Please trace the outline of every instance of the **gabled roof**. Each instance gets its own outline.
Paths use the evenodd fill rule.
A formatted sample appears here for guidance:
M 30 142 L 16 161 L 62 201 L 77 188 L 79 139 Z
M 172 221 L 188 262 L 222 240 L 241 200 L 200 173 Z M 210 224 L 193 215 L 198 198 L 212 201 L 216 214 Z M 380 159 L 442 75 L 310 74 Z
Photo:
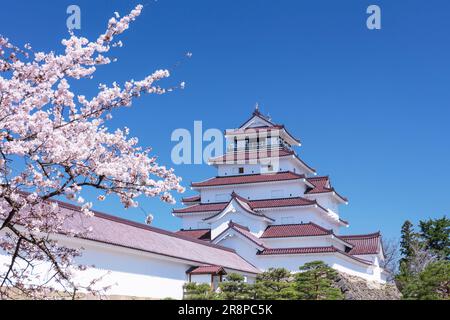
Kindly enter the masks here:
M 217 164 L 235 164 L 250 163 L 253 161 L 258 161 L 268 159 L 287 157 L 291 156 L 295 158 L 305 169 L 311 173 L 316 173 L 315 169 L 308 165 L 301 159 L 297 155 L 293 150 L 289 150 L 283 147 L 279 149 L 273 150 L 275 149 L 252 150 L 232 152 L 228 152 L 224 155 L 209 159 L 209 163 L 214 165 Z
M 234 230 L 235 231 L 258 246 L 261 249 L 265 248 L 264 243 L 257 237 L 251 233 L 248 227 L 240 225 L 231 221 L 230 221 L 227 228 L 212 240 L 213 241 L 220 238 L 230 230 Z
M 270 125 L 275 125 L 268 117 L 263 115 L 259 110 L 259 108 L 260 107 L 256 106 L 254 111 L 249 119 L 248 119 L 238 127 L 241 128 L 243 127 L 254 118 L 256 117 L 259 118 L 265 122 Z
M 350 235 L 338 236 L 347 242 L 352 243 L 353 247 L 349 253 L 349 254 L 354 255 L 377 254 L 380 252 L 381 242 L 381 236 L 380 232 L 375 232 L 377 233 L 358 235 Z
M 230 206 L 233 201 L 235 201 L 243 211 L 254 217 L 259 218 L 266 221 L 272 222 L 274 221 L 273 219 L 268 217 L 261 213 L 257 212 L 254 211 L 251 207 L 249 201 L 239 196 L 234 192 L 231 194 L 231 198 L 229 202 L 224 206 L 223 210 L 221 210 L 217 213 L 207 218 L 203 219 L 205 221 L 219 219 L 222 214 L 225 216 L 226 212 L 224 212 L 228 206 Z
M 204 274 L 219 275 L 223 275 L 227 274 L 223 267 L 222 266 L 212 265 L 203 265 L 205 266 L 194 267 L 188 270 L 186 273 L 192 275 L 200 275 Z
M 261 238 L 281 238 L 292 237 L 315 236 L 323 236 L 333 234 L 332 230 L 326 229 L 314 223 L 310 222 L 311 223 L 297 224 L 273 225 L 268 226 L 264 232 L 261 236 Z
M 246 202 L 252 210 L 257 210 L 265 208 L 285 207 L 298 206 L 308 206 L 315 205 L 317 201 L 306 199 L 301 197 L 283 198 L 268 199 L 254 200 L 247 200 L 242 197 L 237 196 L 242 200 Z M 173 212 L 176 213 L 184 213 L 207 212 L 214 212 L 221 211 L 227 206 L 228 202 L 221 202 L 219 203 L 209 203 L 199 204 L 180 209 L 174 209 Z
M 183 229 L 176 231 L 176 234 L 184 236 L 190 237 L 201 240 L 210 241 L 211 239 L 211 230 L 209 229 Z
M 54 201 L 58 203 L 62 214 L 67 214 L 71 218 L 66 220 L 65 225 L 67 230 L 84 230 L 88 227 L 92 227 L 92 232 L 83 237 L 84 240 L 93 241 L 109 245 L 140 251 L 146 253 L 153 254 L 175 259 L 179 259 L 193 264 L 210 265 L 220 265 L 226 268 L 252 273 L 259 273 L 259 270 L 239 256 L 234 250 L 217 245 L 212 244 L 208 242 L 181 235 L 168 231 L 95 211 L 93 217 L 88 217 L 81 212 L 79 207 L 60 201 Z
M 330 216 L 328 210 L 320 205 L 316 200 L 307 199 L 300 197 L 253 200 L 249 200 L 242 197 L 233 192 L 231 196 L 241 201 L 241 203 L 245 203 L 245 209 L 249 212 L 254 214 L 266 217 L 259 212 L 271 208 L 300 207 L 305 207 L 312 206 L 316 207 L 328 216 Z M 221 202 L 219 203 L 202 203 L 179 209 L 173 209 L 172 211 L 174 215 L 188 213 L 215 213 L 212 217 L 206 218 L 209 219 L 215 217 L 218 215 L 228 206 L 229 202 Z M 341 224 L 348 225 L 348 222 L 339 218 L 339 223 Z
M 318 194 L 325 193 L 334 192 L 339 199 L 344 202 L 348 202 L 348 199 L 339 194 L 335 189 L 331 186 L 329 177 L 327 176 L 323 176 L 321 177 L 315 177 L 307 178 L 307 180 L 315 187 L 311 188 L 308 188 L 305 193 L 306 194 Z
M 200 182 L 190 184 L 193 188 L 210 187 L 214 186 L 233 185 L 255 183 L 270 182 L 283 181 L 305 179 L 305 175 L 295 173 L 288 171 L 280 172 L 268 174 L 251 174 L 245 175 L 223 176 L 219 176 Z

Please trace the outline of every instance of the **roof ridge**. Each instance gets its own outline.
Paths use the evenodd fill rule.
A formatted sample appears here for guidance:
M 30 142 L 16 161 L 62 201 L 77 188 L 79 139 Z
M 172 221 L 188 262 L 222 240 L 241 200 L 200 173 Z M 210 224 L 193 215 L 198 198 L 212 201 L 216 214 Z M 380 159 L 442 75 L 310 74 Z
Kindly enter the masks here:
M 377 237 L 381 235 L 381 233 L 382 232 L 378 231 L 376 232 L 375 232 L 367 234 L 348 235 L 339 235 L 339 237 L 344 238 L 354 238 L 352 239 L 359 238 L 373 238 Z
M 242 174 L 233 175 L 221 176 L 216 176 L 209 179 L 220 178 L 241 177 L 254 176 L 255 176 L 276 175 L 288 173 L 301 177 L 304 177 L 304 174 L 300 174 L 287 170 L 285 171 L 279 171 L 272 173 L 260 173 Z
M 98 218 L 112 221 L 134 227 L 149 231 L 152 231 L 161 234 L 199 244 L 204 245 L 222 250 L 236 253 L 237 252 L 233 249 L 210 243 L 208 243 L 202 240 L 195 239 L 190 237 L 177 234 L 174 232 L 154 227 L 130 220 L 115 216 L 99 211 L 91 210 L 94 214 L 94 217 Z M 60 200 L 46 200 L 49 201 L 55 201 L 67 209 L 76 211 L 81 212 L 81 207 L 68 203 L 64 202 Z
M 281 200 L 300 199 L 310 202 L 312 202 L 314 201 L 300 196 L 295 196 L 297 197 L 291 197 L 273 198 L 257 199 L 251 200 L 247 200 L 251 202 L 263 201 L 267 201 L 274 200 L 272 201 Z

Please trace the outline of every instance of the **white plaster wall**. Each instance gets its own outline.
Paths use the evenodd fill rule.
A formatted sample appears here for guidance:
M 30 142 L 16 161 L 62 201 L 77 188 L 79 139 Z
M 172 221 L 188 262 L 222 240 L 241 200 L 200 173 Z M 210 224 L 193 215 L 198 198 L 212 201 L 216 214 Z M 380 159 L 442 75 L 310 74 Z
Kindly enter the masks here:
M 261 239 L 264 243 L 266 247 L 273 248 L 286 248 L 309 247 L 316 247 L 333 246 L 341 250 L 345 250 L 344 244 L 329 236 L 312 236 L 308 237 L 297 237 L 275 238 L 263 238 Z
M 211 284 L 211 275 L 209 274 L 202 274 L 198 275 L 191 275 L 191 282 L 194 282 L 200 284 L 206 283 L 207 284 Z
M 255 245 L 251 244 L 247 241 L 237 236 L 231 236 L 233 237 L 228 237 L 218 243 L 220 245 L 230 248 L 234 249 L 237 253 L 239 255 L 247 261 L 255 265 L 257 262 L 256 254 L 258 250 Z
M 155 257 L 149 257 L 120 250 L 120 251 L 104 247 L 87 245 L 83 243 L 84 250 L 82 256 L 76 259 L 78 263 L 96 266 L 83 271 L 77 272 L 74 278 L 75 282 L 79 284 L 85 285 L 94 279 L 103 278 L 96 287 L 99 288 L 106 286 L 112 286 L 105 294 L 112 295 L 121 295 L 152 298 L 164 298 L 169 297 L 181 300 L 183 292 L 183 284 L 187 281 L 186 272 L 190 265 L 178 262 L 169 261 Z M 1 269 L 4 262 L 8 263 L 10 261 L 8 256 L 0 254 Z M 41 267 L 43 271 L 48 270 L 46 267 Z
M 325 208 L 330 209 L 336 213 L 339 214 L 339 204 L 335 198 L 333 197 L 332 193 L 326 193 L 324 194 L 312 194 L 307 196 L 308 199 L 317 200 L 317 201 L 321 206 Z
M 293 272 L 298 272 L 300 266 L 304 265 L 305 263 L 320 260 L 337 270 L 348 274 L 361 277 L 368 280 L 376 280 L 381 281 L 379 276 L 375 274 L 373 268 L 369 266 L 364 266 L 356 262 L 351 262 L 350 259 L 342 258 L 335 254 L 312 254 L 310 255 L 284 255 L 262 256 L 258 256 L 256 263 L 261 270 L 266 270 L 271 267 L 283 267 Z
M 235 212 L 229 212 L 219 219 L 211 223 L 210 222 L 211 228 L 211 238 L 213 239 L 216 237 L 226 229 L 227 229 L 229 224 L 230 220 L 238 224 L 248 227 L 250 231 L 257 236 L 261 235 L 266 228 L 267 227 L 267 223 L 257 218 L 250 217 L 248 213 L 243 213 L 238 206 Z
M 253 160 L 240 160 L 241 163 L 233 164 L 224 164 L 218 165 L 218 176 L 224 176 L 239 175 L 238 167 L 244 167 L 244 174 L 251 174 L 268 173 L 266 165 L 271 163 L 276 171 L 289 171 L 300 174 L 308 174 L 298 163 L 293 157 L 284 157 L 279 159 L 263 160 L 259 163 L 257 163 Z
M 211 214 L 207 215 L 199 215 L 185 216 L 181 217 L 182 224 L 182 228 L 185 229 L 201 229 L 210 228 L 210 225 L 206 222 L 202 220 L 207 217 L 213 215 Z
M 272 210 L 262 211 L 265 215 L 275 220 L 274 224 L 283 224 L 283 218 L 292 218 L 290 224 L 296 224 L 312 222 L 317 224 L 327 229 L 331 229 L 337 233 L 339 229 L 339 225 L 333 222 L 315 209 L 311 207 L 306 207 L 304 208 L 300 207 L 295 208 L 289 208 L 277 210 Z
M 203 203 L 212 203 L 216 202 L 216 195 L 228 194 L 227 200 L 229 200 L 233 191 L 237 193 L 241 196 L 247 199 L 250 198 L 250 200 L 269 199 L 273 197 L 271 191 L 276 190 L 283 190 L 283 194 L 282 197 L 294 197 L 303 196 L 306 188 L 306 186 L 304 182 L 300 180 L 294 180 L 292 181 L 283 181 L 272 183 L 266 183 L 246 184 L 209 188 L 204 188 L 200 189 L 201 198 Z

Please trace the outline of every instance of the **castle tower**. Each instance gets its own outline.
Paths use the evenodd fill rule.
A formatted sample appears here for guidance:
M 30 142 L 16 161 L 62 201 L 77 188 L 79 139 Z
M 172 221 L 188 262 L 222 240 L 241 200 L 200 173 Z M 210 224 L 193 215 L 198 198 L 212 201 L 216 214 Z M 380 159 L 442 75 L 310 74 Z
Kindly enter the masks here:
M 333 188 L 328 176 L 317 176 L 316 171 L 302 160 L 294 150 L 302 144 L 284 126 L 273 122 L 270 118 L 262 114 L 257 104 L 254 111 L 249 119 L 236 129 L 226 130 L 227 148 L 224 155 L 209 160 L 209 164 L 217 167 L 217 175 L 204 181 L 192 183 L 191 188 L 198 194 L 183 199 L 184 208 L 173 210 L 173 215 L 182 219 L 183 228 L 179 233 L 231 248 L 247 260 L 262 270 L 272 267 L 283 267 L 296 272 L 299 266 L 310 261 L 321 260 L 342 272 L 381 282 L 385 281 L 387 274 L 380 266 L 384 258 L 381 246 L 381 237 L 379 233 L 351 236 L 342 236 L 340 231 L 344 227 L 348 227 L 348 223 L 340 217 L 339 207 L 349 202 Z

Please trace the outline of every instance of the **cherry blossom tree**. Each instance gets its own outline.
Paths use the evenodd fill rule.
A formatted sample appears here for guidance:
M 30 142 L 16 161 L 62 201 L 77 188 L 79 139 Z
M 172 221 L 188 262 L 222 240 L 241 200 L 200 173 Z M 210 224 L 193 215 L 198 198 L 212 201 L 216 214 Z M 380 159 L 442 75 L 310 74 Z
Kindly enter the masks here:
M 129 14 L 122 17 L 117 13 L 109 21 L 105 32 L 94 41 L 77 36 L 71 31 L 68 39 L 61 40 L 65 51 L 60 54 L 53 52 L 34 52 L 30 45 L 25 45 L 23 50 L 0 35 L 0 250 L 6 251 L 12 258 L 0 276 L 0 298 L 28 297 L 40 298 L 69 293 L 74 297 L 82 289 L 86 292 L 96 293 L 95 280 L 81 288 L 73 280 L 75 272 L 84 270 L 86 266 L 78 265 L 75 258 L 81 255 L 81 250 L 63 247 L 51 235 L 60 234 L 75 237 L 84 237 L 91 230 L 67 230 L 65 223 L 71 216 L 63 213 L 55 198 L 78 202 L 83 215 L 92 216 L 92 203 L 85 202 L 80 193 L 88 187 L 97 191 L 100 202 L 111 195 L 117 196 L 125 208 L 138 206 L 138 196 L 159 197 L 166 202 L 175 202 L 171 192 L 184 192 L 179 179 L 172 170 L 158 164 L 155 157 L 150 154 L 150 149 L 141 148 L 136 138 L 130 137 L 128 128 L 111 131 L 105 126 L 115 108 L 130 107 L 133 100 L 144 94 L 164 94 L 174 88 L 165 89 L 157 84 L 159 80 L 169 77 L 169 70 L 158 70 L 139 81 L 130 80 L 122 84 L 100 85 L 97 94 L 91 98 L 72 92 L 70 83 L 83 78 L 92 78 L 98 66 L 115 62 L 107 55 L 111 48 L 122 46 L 122 42 L 116 40 L 141 13 L 142 5 L 138 5 Z M 37 269 L 44 261 L 49 268 L 44 278 Z

